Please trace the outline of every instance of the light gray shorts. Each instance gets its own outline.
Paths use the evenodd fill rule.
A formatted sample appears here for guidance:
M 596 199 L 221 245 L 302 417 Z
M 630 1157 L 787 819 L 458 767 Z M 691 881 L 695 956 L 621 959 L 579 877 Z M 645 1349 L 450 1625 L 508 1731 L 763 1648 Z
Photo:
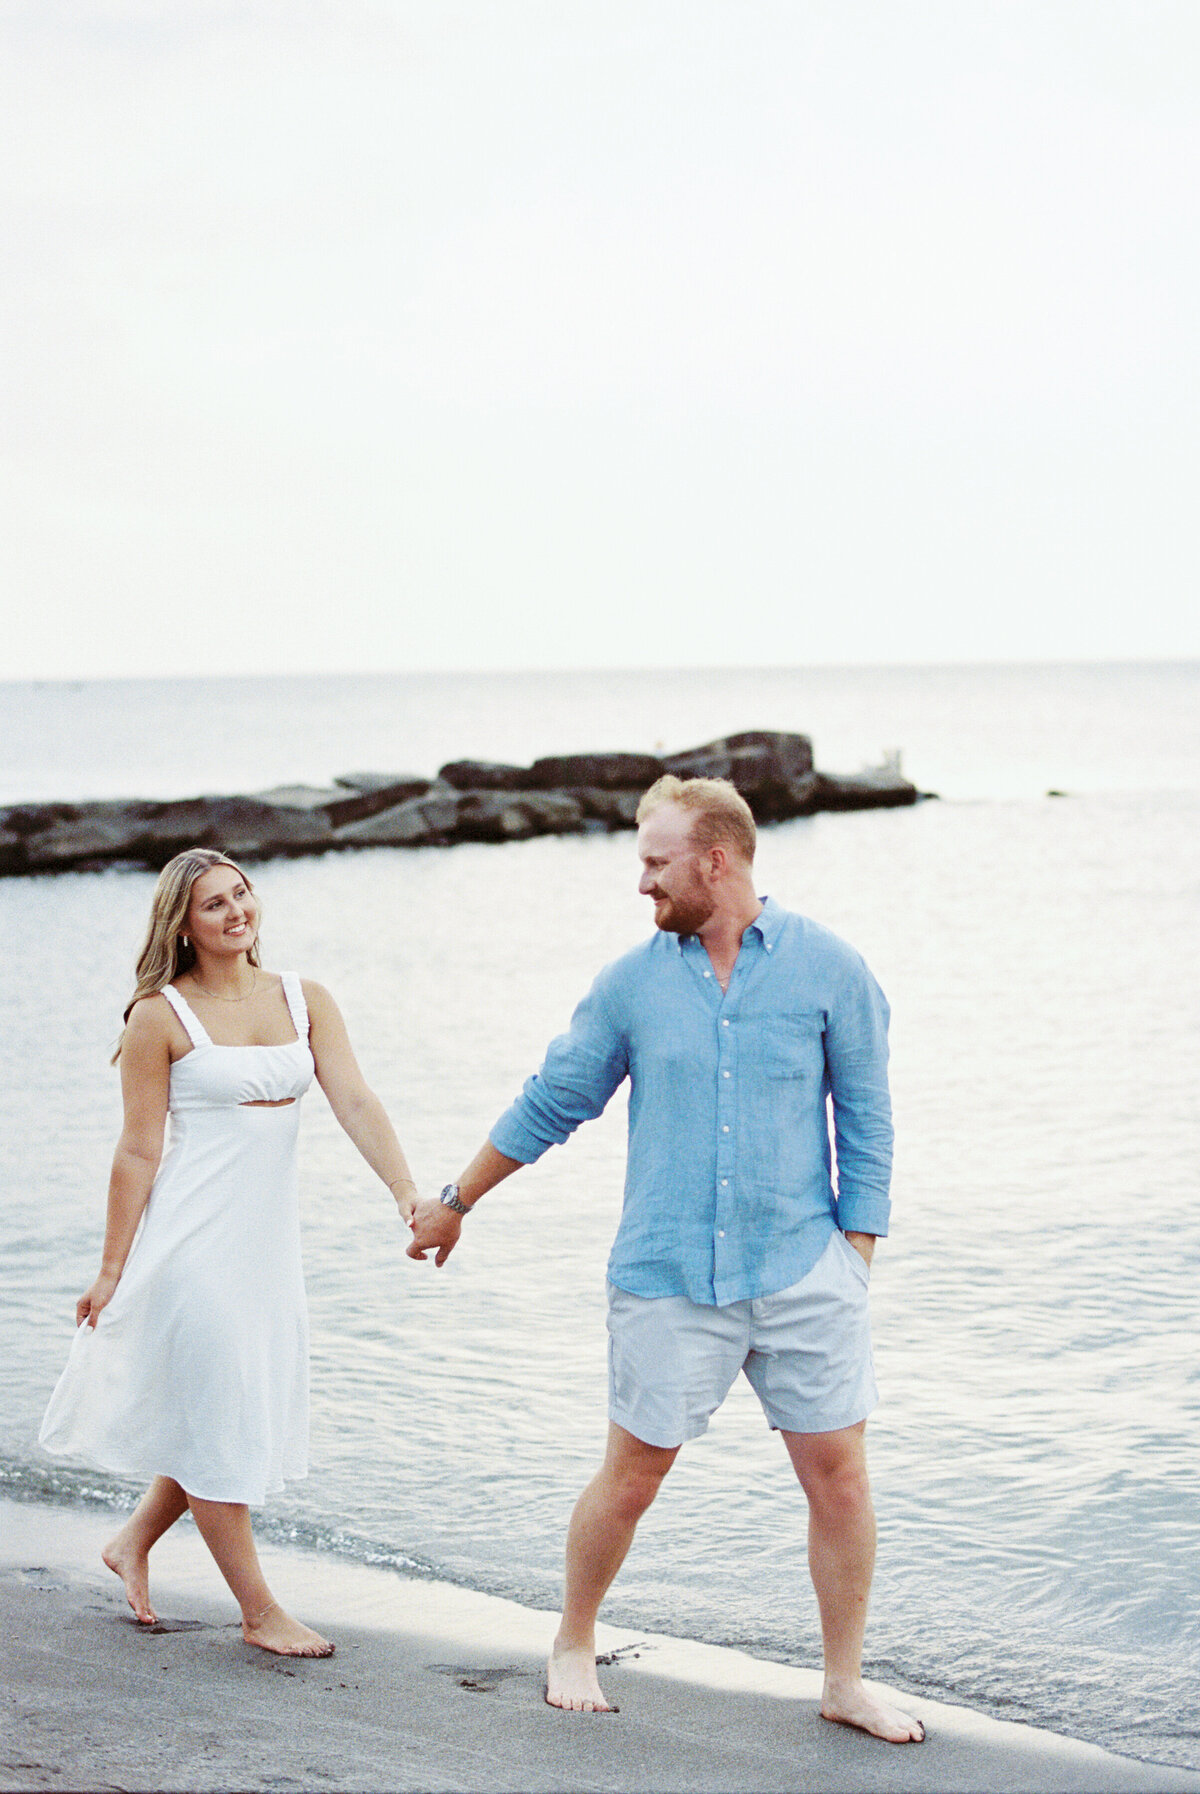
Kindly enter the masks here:
M 644 1298 L 609 1284 L 609 1418 L 647 1444 L 669 1448 L 701 1434 L 743 1369 L 772 1428 L 801 1433 L 831 1432 L 863 1420 L 877 1403 L 870 1339 L 867 1264 L 841 1232 L 835 1232 L 817 1263 L 798 1283 L 780 1292 L 718 1307 L 694 1303 L 685 1297 Z

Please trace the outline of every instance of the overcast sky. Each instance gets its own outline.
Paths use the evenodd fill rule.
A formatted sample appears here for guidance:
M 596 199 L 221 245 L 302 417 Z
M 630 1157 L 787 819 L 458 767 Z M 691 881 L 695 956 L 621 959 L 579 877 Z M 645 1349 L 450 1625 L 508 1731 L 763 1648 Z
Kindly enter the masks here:
M 0 521 L 7 615 L 1 676 L 1190 656 L 1200 654 L 1197 367 L 1200 8 L 1193 0 L 448 0 L 0 0 L 0 233 L 9 259 L 1 282 Z

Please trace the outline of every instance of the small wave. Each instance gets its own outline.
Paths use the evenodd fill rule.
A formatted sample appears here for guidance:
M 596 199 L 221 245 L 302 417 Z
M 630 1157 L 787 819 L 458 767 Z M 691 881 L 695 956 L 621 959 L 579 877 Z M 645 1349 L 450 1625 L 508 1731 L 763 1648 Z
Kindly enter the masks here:
M 92 1507 L 100 1507 L 117 1511 L 132 1510 L 137 1498 L 128 1488 L 95 1472 L 70 1470 L 56 1465 L 0 1458 L 0 1495 L 12 1500 L 34 1504 Z
M 348 1529 L 255 1511 L 254 1527 L 258 1539 L 281 1546 L 339 1558 L 422 1580 L 437 1581 L 530 1604 L 530 1593 L 502 1576 L 464 1574 L 461 1570 L 396 1546 L 382 1543 Z M 114 1512 L 131 1512 L 141 1492 L 96 1472 L 43 1463 L 0 1458 L 0 1496 L 32 1505 L 96 1508 Z

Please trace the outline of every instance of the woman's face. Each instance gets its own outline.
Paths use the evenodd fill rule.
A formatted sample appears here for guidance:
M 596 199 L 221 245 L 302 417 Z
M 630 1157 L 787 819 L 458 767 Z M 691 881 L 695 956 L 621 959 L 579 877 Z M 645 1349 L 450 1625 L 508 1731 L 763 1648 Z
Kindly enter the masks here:
M 247 951 L 256 939 L 259 921 L 259 906 L 245 879 L 233 867 L 221 865 L 213 868 L 197 879 L 192 888 L 185 930 L 198 951 L 229 958 Z

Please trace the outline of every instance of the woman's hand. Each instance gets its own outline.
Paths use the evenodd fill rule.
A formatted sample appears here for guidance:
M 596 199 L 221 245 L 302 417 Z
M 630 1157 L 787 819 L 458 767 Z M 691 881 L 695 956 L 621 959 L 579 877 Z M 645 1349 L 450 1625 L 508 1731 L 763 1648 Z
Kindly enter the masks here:
M 401 1219 L 411 1229 L 418 1200 L 416 1186 L 409 1177 L 403 1177 L 395 1180 L 387 1185 L 395 1200 Z
M 91 1286 L 78 1301 L 76 1308 L 76 1326 L 82 1326 L 85 1322 L 94 1329 L 100 1314 L 111 1300 L 119 1281 L 119 1275 L 102 1271 Z

